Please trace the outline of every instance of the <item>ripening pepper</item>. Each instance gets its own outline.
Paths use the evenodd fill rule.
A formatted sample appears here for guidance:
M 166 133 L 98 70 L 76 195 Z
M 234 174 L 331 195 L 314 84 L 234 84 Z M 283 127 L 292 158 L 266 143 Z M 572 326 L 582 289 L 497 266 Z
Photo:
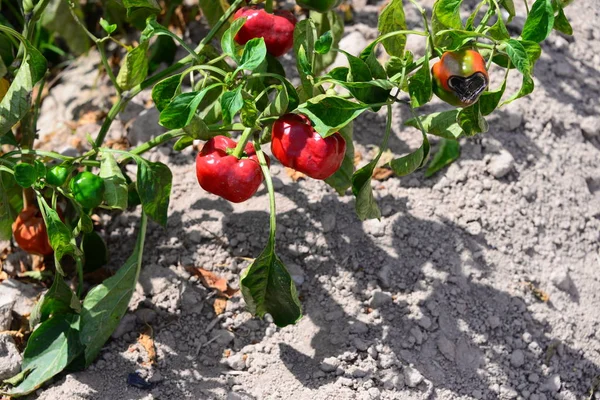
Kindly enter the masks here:
M 297 170 L 312 178 L 323 180 L 334 174 L 340 167 L 344 159 L 346 148 L 346 143 L 343 137 L 337 132 L 325 138 L 321 137 L 314 129 L 309 118 L 301 114 L 287 114 L 280 117 L 273 125 L 271 147 L 273 155 L 285 166 Z
M 489 79 L 484 59 L 476 50 L 464 49 L 462 50 L 453 52 L 449 51 L 444 53 L 439 61 L 432 68 L 433 82 L 433 91 L 439 98 L 452 105 L 462 107 L 466 107 L 475 103 L 488 86 Z
M 49 169 L 46 174 L 46 182 L 51 185 L 58 186 L 62 186 L 68 178 L 69 173 L 69 169 L 62 165 L 56 165 Z
M 265 10 L 254 7 L 243 7 L 235 13 L 234 20 L 239 18 L 246 17 L 246 21 L 237 34 L 234 39 L 239 45 L 244 45 L 252 39 L 260 37 L 264 38 L 265 43 L 268 53 L 275 57 L 281 56 L 289 51 L 293 46 L 293 37 L 296 20 L 295 16 L 291 12 L 284 10 L 277 10 L 272 14 L 267 13 Z
M 340 5 L 343 0 L 296 0 L 297 5 L 303 8 L 312 10 L 324 13 Z
M 84 171 L 75 176 L 70 182 L 69 187 L 74 198 L 85 210 L 90 210 L 98 206 L 102 203 L 105 190 L 104 180 L 98 176 L 88 171 Z
M 219 135 L 207 141 L 196 158 L 196 173 L 199 184 L 206 191 L 219 196 L 234 203 L 239 203 L 247 200 L 255 194 L 263 180 L 263 176 L 257 155 L 252 144 L 248 143 L 245 147 L 243 156 L 239 159 L 228 153 L 228 149 L 233 149 L 238 145 L 235 141 L 227 137 Z
M 21 211 L 12 226 L 13 236 L 18 245 L 26 252 L 44 256 L 52 254 L 53 250 L 50 244 L 45 223 L 40 211 L 36 206 L 29 206 Z

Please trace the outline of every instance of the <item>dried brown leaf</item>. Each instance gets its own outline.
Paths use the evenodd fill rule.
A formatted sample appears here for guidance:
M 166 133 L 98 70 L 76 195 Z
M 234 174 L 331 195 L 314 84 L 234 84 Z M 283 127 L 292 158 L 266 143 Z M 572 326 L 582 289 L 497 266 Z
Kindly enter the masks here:
M 522 282 L 532 293 L 537 299 L 545 303 L 547 303 L 550 299 L 550 298 L 549 294 L 544 291 L 536 286 L 534 283 L 525 281 L 526 282 Z
M 380 181 L 383 181 L 387 179 L 393 175 L 393 171 L 391 169 L 385 168 L 375 168 L 372 175 L 373 179 Z
M 217 297 L 214 301 L 213 306 L 215 313 L 217 316 L 222 314 L 225 312 L 227 304 L 227 298 Z
M 214 289 L 222 293 L 226 292 L 228 288 L 226 279 L 219 277 L 211 271 L 206 270 L 202 268 L 197 268 L 191 267 L 187 270 L 200 278 L 204 286 L 210 289 Z
M 152 365 L 156 365 L 156 351 L 155 344 L 153 338 L 153 332 L 152 328 L 148 326 L 146 330 L 138 336 L 138 341 L 142 347 L 147 351 L 149 363 Z
M 287 175 L 295 182 L 296 182 L 302 179 L 306 179 L 307 176 L 303 173 L 287 167 L 285 169 Z
M 357 167 L 361 162 L 363 158 L 362 154 L 357 150 L 355 150 L 354 157 L 354 166 Z

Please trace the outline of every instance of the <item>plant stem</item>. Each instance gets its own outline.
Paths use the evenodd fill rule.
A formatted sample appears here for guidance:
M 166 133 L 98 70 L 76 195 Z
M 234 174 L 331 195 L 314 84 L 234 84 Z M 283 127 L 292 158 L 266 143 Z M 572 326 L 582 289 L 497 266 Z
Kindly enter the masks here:
M 114 119 L 123 107 L 125 107 L 129 100 L 133 98 L 143 90 L 155 84 L 164 78 L 181 69 L 187 64 L 195 60 L 192 55 L 188 55 L 169 67 L 153 76 L 146 79 L 141 83 L 128 91 L 123 93 L 123 97 L 114 103 L 105 120 L 101 128 L 95 141 L 96 146 L 100 147 L 104 141 L 106 135 Z M 196 54 L 200 54 L 206 45 L 211 41 L 221 28 L 242 4 L 244 0 L 235 0 L 224 14 L 194 50 Z
M 527 0 L 523 0 L 524 2 L 524 4 L 526 8 L 527 15 L 529 15 L 530 11 L 529 7 L 528 2 Z
M 80 298 L 82 293 L 84 284 L 83 277 L 83 264 L 82 257 L 79 255 L 75 257 L 76 265 L 76 269 L 78 277 L 77 297 Z
M 101 40 L 98 38 L 92 33 L 88 30 L 84 23 L 80 20 L 75 11 L 75 3 L 68 1 L 69 5 L 69 10 L 72 17 L 76 23 L 78 25 L 79 25 L 86 34 L 93 42 L 97 44 Z
M 130 153 L 134 155 L 138 155 L 142 154 L 147 151 L 173 139 L 185 135 L 185 131 L 182 129 L 176 129 L 164 133 L 153 139 L 131 150 Z
M 236 147 L 232 153 L 232 155 L 239 159 L 243 156 L 244 149 L 253 131 L 253 128 L 246 127 L 248 128 L 245 128 L 238 142 Z
M 25 37 L 30 41 L 33 36 L 34 29 L 32 29 L 34 24 L 38 21 L 48 4 L 49 4 L 50 0 L 42 0 L 35 6 L 31 14 L 25 16 L 25 21 L 26 21 L 23 32 Z
M 37 129 L 37 122 L 39 115 L 44 87 L 46 82 L 46 75 L 41 81 L 39 86 L 37 95 L 36 100 L 34 104 L 34 108 L 33 113 L 34 113 L 33 122 L 33 127 L 36 131 Z
M 0 164 L 4 164 L 12 169 L 14 169 L 14 168 L 16 164 L 10 161 L 3 158 L 0 158 Z
M 273 0 L 266 0 L 265 3 L 265 11 L 268 13 L 273 13 Z
M 22 149 L 22 150 L 9 153 L 7 155 L 13 154 L 34 155 L 56 159 L 69 162 L 77 162 L 83 165 L 90 166 L 100 166 L 100 162 L 91 160 L 77 160 L 80 158 L 65 156 L 55 152 L 27 149 Z M 81 157 L 86 157 L 95 154 L 95 151 L 90 151 Z
M 413 4 L 419 11 L 422 17 L 423 22 L 424 24 L 424 28 L 427 34 L 427 38 L 432 54 L 435 53 L 435 48 L 433 39 L 433 35 L 430 29 L 428 21 L 427 14 L 424 8 L 419 5 L 416 1 L 417 0 L 410 0 Z
M 387 149 L 390 136 L 391 132 L 392 118 L 392 106 L 388 104 L 387 107 L 387 118 L 386 129 L 384 138 L 380 152 L 379 156 L 376 158 L 379 158 L 383 152 Z
M 97 41 L 96 45 L 101 57 L 102 62 L 108 76 L 116 90 L 119 97 L 120 97 L 122 93 L 122 89 L 118 83 L 117 80 L 109 63 L 103 41 Z
M 259 138 L 255 137 L 254 142 L 254 146 L 260 165 L 263 175 L 265 179 L 265 184 L 267 188 L 269 194 L 270 216 L 270 229 L 269 242 L 267 246 L 271 248 L 271 251 L 274 251 L 275 244 L 276 222 L 276 210 L 275 193 L 271 176 L 267 162 L 263 152 L 260 146 Z
M 487 23 L 493 14 L 494 14 L 493 7 L 490 6 L 481 21 L 477 28 L 475 30 L 476 33 L 481 33 L 481 32 L 487 25 Z
M 489 60 L 488 61 L 486 67 L 486 69 L 488 72 L 492 64 L 493 58 L 495 54 L 495 49 L 496 51 L 495 45 L 494 48 L 492 48 Z

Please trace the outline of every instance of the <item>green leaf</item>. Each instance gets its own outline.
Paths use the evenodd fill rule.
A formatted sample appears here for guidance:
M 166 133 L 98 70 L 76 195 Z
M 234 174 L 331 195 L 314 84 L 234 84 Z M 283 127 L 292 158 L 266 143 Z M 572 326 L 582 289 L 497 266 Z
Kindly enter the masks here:
M 317 36 L 317 32 L 315 24 L 313 20 L 309 18 L 301 21 L 296 24 L 294 32 L 294 52 L 296 56 L 297 67 L 300 77 L 303 89 L 301 92 L 300 101 L 305 101 L 313 96 L 313 85 L 307 76 L 306 70 L 312 71 L 312 66 L 305 55 L 314 53 L 314 46 Z M 310 68 L 307 68 L 307 63 Z
M 308 59 L 304 46 L 300 46 L 297 57 L 297 62 L 300 68 L 300 72 L 305 76 L 309 76 L 313 75 L 312 68 L 309 60 Z
M 516 13 L 516 12 L 513 0 L 500 0 L 499 3 L 509 14 L 508 22 L 509 22 L 515 17 Z
M 381 35 L 400 30 L 406 30 L 407 28 L 404 10 L 402 0 L 392 0 L 383 10 L 379 17 L 378 25 L 378 29 Z M 403 56 L 406 43 L 406 35 L 400 35 L 382 40 L 382 44 L 389 55 L 399 57 Z
M 460 49 L 466 46 L 470 42 L 474 40 L 481 35 L 475 32 L 455 29 L 451 29 L 449 30 L 444 30 L 437 32 L 435 40 L 437 46 L 442 47 L 449 51 L 455 51 Z
M 186 148 L 193 145 L 193 143 L 194 139 L 192 137 L 188 136 L 184 136 L 180 138 L 179 138 L 175 144 L 174 143 L 173 149 L 176 151 L 181 151 Z
M 385 67 L 386 71 L 386 75 L 392 80 L 396 83 L 402 76 L 402 72 L 405 67 L 409 68 L 408 67 L 413 64 L 413 55 L 411 51 L 406 51 L 405 57 L 401 58 L 397 57 L 391 57 L 387 62 Z
M 392 160 L 389 164 L 396 175 L 400 176 L 404 176 L 409 174 L 422 167 L 428 159 L 430 150 L 430 144 L 426 132 L 422 129 L 422 145 L 414 152 L 397 159 Z M 419 123 L 415 125 L 420 129 Z M 423 118 L 418 117 L 420 121 Z
M 62 259 L 65 255 L 69 255 L 75 257 L 80 254 L 75 242 L 72 231 L 63 223 L 56 211 L 49 207 L 45 199 L 40 195 L 38 195 L 38 202 L 40 205 L 46 226 L 50 244 L 54 252 L 55 263 L 58 271 L 61 275 L 66 275 L 62 269 L 61 264 Z
M 536 0 L 532 7 L 524 25 L 521 37 L 525 40 L 530 40 L 539 43 L 546 39 L 549 35 L 554 25 L 554 13 L 551 0 Z
M 41 15 L 41 25 L 49 31 L 58 35 L 64 40 L 71 51 L 76 54 L 84 54 L 90 47 L 90 42 L 88 37 L 82 30 L 82 29 L 74 19 L 69 10 L 70 6 L 68 1 L 63 0 L 51 0 Z M 82 21 L 83 15 L 79 2 L 72 1 L 72 5 L 78 18 Z
M 286 113 L 288 108 L 289 102 L 288 91 L 285 86 L 277 86 L 278 93 L 274 100 L 265 110 L 262 114 L 262 118 L 274 117 L 275 116 L 280 116 Z
M 13 131 L 8 131 L 4 136 L 0 136 L 0 145 L 4 145 L 7 144 L 13 146 L 18 146 L 18 142 L 17 142 L 16 138 L 12 132 Z
M 139 157 L 133 157 L 138 165 L 137 178 L 137 189 L 142 205 L 144 212 L 153 220 L 163 226 L 166 226 L 168 213 L 168 208 L 170 197 L 172 182 L 172 173 L 167 165 L 159 162 L 150 162 Z
M 34 162 L 34 166 L 36 170 L 36 174 L 38 179 L 41 178 L 43 179 L 46 178 L 46 168 L 45 164 L 41 161 L 39 160 L 35 160 Z
M 158 110 L 162 112 L 169 104 L 175 95 L 180 91 L 181 83 L 181 73 L 167 78 L 161 81 L 154 86 L 152 92 L 152 98 Z
M 457 139 L 465 133 L 457 121 L 459 110 L 450 110 L 448 111 L 433 113 L 421 118 L 421 122 L 426 132 L 439 137 L 450 139 Z M 411 126 L 417 128 L 419 128 L 417 121 L 413 118 L 405 122 L 405 125 Z
M 127 10 L 127 19 L 135 21 L 141 20 L 145 21 L 148 16 L 154 15 L 158 14 L 161 10 L 160 6 L 157 0 L 122 0 L 124 6 Z
M 363 112 L 369 108 L 368 104 L 353 102 L 340 97 L 327 95 L 319 95 L 302 104 L 298 108 L 298 112 L 302 113 L 308 116 L 314 124 L 315 129 L 321 136 L 326 137 L 338 131 L 361 114 Z
M 565 14 L 563 8 L 559 3 L 558 13 L 555 17 L 553 27 L 554 29 L 567 35 L 573 35 L 573 29 Z
M 34 329 L 37 324 L 45 322 L 49 317 L 64 314 L 72 314 L 81 312 L 81 304 L 75 293 L 71 289 L 65 282 L 63 277 L 59 274 L 55 274 L 53 283 L 49 290 L 44 293 L 32 311 L 29 320 L 30 329 Z
M 226 124 L 231 124 L 233 119 L 237 113 L 241 110 L 244 104 L 244 100 L 242 94 L 242 86 L 240 85 L 235 89 L 231 91 L 224 92 L 221 97 L 221 106 L 223 114 L 223 122 Z
M 99 176 L 104 179 L 105 190 L 104 195 L 104 201 L 107 206 L 113 209 L 125 210 L 127 207 L 128 190 L 126 181 L 121 170 L 111 152 L 103 152 L 100 168 Z
M 330 51 L 333 44 L 333 37 L 331 31 L 327 31 L 322 35 L 319 38 L 315 43 L 315 51 L 319 54 L 326 54 Z
M 83 235 L 81 247 L 84 254 L 85 261 L 84 266 L 84 272 L 87 273 L 92 272 L 103 266 L 108 265 L 109 258 L 108 249 L 104 240 L 98 233 L 92 230 L 92 231 Z
M 408 175 L 417 170 L 422 165 L 425 155 L 423 146 L 420 146 L 417 150 L 402 157 L 392 160 L 389 164 L 392 169 L 396 175 L 401 176 Z
M 357 100 L 367 104 L 372 104 L 384 102 L 387 100 L 390 90 L 394 87 L 392 83 L 383 79 L 374 81 L 369 67 L 365 61 L 344 51 L 340 50 L 347 57 L 349 64 L 349 68 L 347 76 L 347 82 L 338 82 L 343 86 L 348 89 Z
M 353 123 L 351 122 L 341 129 L 339 132 L 346 142 L 346 149 L 344 158 L 341 167 L 331 176 L 324 181 L 336 190 L 339 195 L 344 195 L 347 189 L 352 186 L 352 178 L 354 171 L 354 158 L 353 129 Z
M 189 125 L 188 125 L 182 129 L 189 135 L 190 135 L 191 139 L 208 140 L 217 135 L 213 132 L 211 132 L 206 124 L 198 115 L 194 115 Z
M 254 71 L 265 60 L 267 53 L 265 42 L 263 37 L 252 39 L 245 44 L 240 65 L 239 68 L 251 71 Z
M 27 54 L 7 92 L 0 103 L 0 137 L 4 136 L 16 123 L 20 121 L 31 108 L 31 94 L 33 86 L 36 83 L 44 76 L 47 66 L 45 58 L 32 46 L 27 45 Z
M 274 245 L 274 240 L 271 236 L 265 249 L 250 265 L 241 275 L 240 280 L 241 290 L 248 309 L 253 314 L 262 317 L 267 313 L 271 315 L 275 324 L 280 327 L 295 324 L 302 316 L 302 311 L 296 288 L 289 273 L 279 257 L 275 254 Z
M 530 65 L 528 54 L 523 45 L 518 41 L 514 39 L 510 39 L 505 42 L 506 46 L 506 51 L 511 61 L 516 67 L 523 75 L 531 75 L 531 63 Z
M 522 85 L 518 93 L 517 93 L 510 98 L 503 102 L 500 106 L 502 106 L 510 103 L 533 92 L 534 88 L 534 82 L 532 77 L 528 75 L 523 75 Z
M 16 181 L 20 186 L 24 188 L 28 188 L 32 186 L 36 182 L 38 177 L 37 172 L 35 166 L 27 163 L 21 163 L 16 165 L 14 169 L 14 176 Z
M 135 248 L 132 254 L 115 275 L 107 279 L 101 284 L 93 288 L 84 299 L 81 315 L 81 342 L 85 347 L 84 357 L 86 367 L 92 363 L 105 343 L 118 325 L 126 311 L 136 285 L 142 263 L 143 251 L 147 225 L 147 216 L 143 212 Z
M 476 103 L 471 106 L 464 108 L 460 110 L 457 117 L 457 121 L 467 136 L 472 136 L 478 133 L 485 133 L 488 129 L 488 125 L 480 110 L 480 106 L 479 103 Z
M 314 21 L 316 29 L 315 38 L 320 38 L 327 32 L 331 32 L 332 40 L 331 48 L 337 48 L 344 33 L 344 21 L 341 15 L 334 10 L 331 10 L 326 13 L 321 13 L 314 11 L 310 11 L 310 18 Z M 334 62 L 337 56 L 337 52 L 328 52 L 324 54 L 318 53 L 315 47 L 314 61 L 314 65 L 312 65 L 312 69 L 315 74 L 319 74 Z
M 117 25 L 115 24 L 111 24 L 103 18 L 102 19 L 101 17 L 99 22 L 104 31 L 109 35 L 110 35 L 117 29 Z
M 240 60 L 238 55 L 236 43 L 234 39 L 237 34 L 246 21 L 246 18 L 241 18 L 234 20 L 229 29 L 226 30 L 221 39 L 221 43 L 222 51 L 229 56 L 239 64 Z
M 381 212 L 374 198 L 371 186 L 371 182 L 374 169 L 379 161 L 379 155 L 378 157 L 354 173 L 352 179 L 352 191 L 356 198 L 356 202 L 355 207 L 357 215 L 361 220 L 372 219 L 381 219 Z
M 494 91 L 487 91 L 483 93 L 480 97 L 478 101 L 482 115 L 486 116 L 492 113 L 498 106 L 505 91 L 507 82 L 508 81 L 504 80 L 500 88 Z
M 219 83 L 208 86 L 199 92 L 190 92 L 179 94 L 161 111 L 159 119 L 159 124 L 168 129 L 177 129 L 186 127 L 192 122 L 197 110 L 205 96 L 213 89 L 222 85 Z
M 541 55 L 541 48 L 539 44 L 531 41 L 519 40 L 518 42 L 522 45 L 525 50 L 527 54 L 527 58 L 529 59 L 530 71 L 532 71 L 535 64 Z M 507 54 L 496 53 L 493 58 L 493 62 L 500 66 L 504 68 L 508 68 L 510 59 Z M 485 50 L 481 51 L 482 55 L 489 57 L 489 50 Z M 510 68 L 515 68 L 515 66 L 511 61 Z
M 92 232 L 94 228 L 93 221 L 92 221 L 90 216 L 84 213 L 82 213 L 81 215 L 80 213 L 80 218 L 77 226 L 82 233 L 88 233 Z
M 430 101 L 433 93 L 432 90 L 432 86 L 431 73 L 428 59 L 426 56 L 423 66 L 414 74 L 408 79 L 408 87 L 412 105 L 413 108 L 421 107 Z
M 460 16 L 460 7 L 463 0 L 437 0 L 435 3 L 433 8 L 431 22 L 434 35 L 434 41 L 437 46 L 440 39 L 437 35 L 438 32 L 449 29 L 452 30 L 462 30 L 462 24 Z
M 22 372 L 29 371 L 25 379 L 21 381 L 19 385 L 11 389 L 6 393 L 12 396 L 21 396 L 32 392 L 39 388 L 42 384 L 63 370 L 72 361 L 83 351 L 79 336 L 80 320 L 79 315 L 71 314 L 59 314 L 42 323 L 30 336 L 23 354 Z
M 240 117 L 241 121 L 244 126 L 251 127 L 255 126 L 257 120 L 259 115 L 259 111 L 256 107 L 254 99 L 244 99 L 244 103 L 240 113 Z
M 378 42 L 373 42 L 363 50 L 360 55 L 360 59 L 366 63 L 370 71 L 372 77 L 376 79 L 387 79 L 386 71 L 383 67 L 379 62 L 375 53 Z
M 497 21 L 492 25 L 488 31 L 488 35 L 497 40 L 500 41 L 511 38 L 509 33 L 503 20 L 501 12 L 497 9 Z
M 0 171 L 0 240 L 10 240 L 12 236 L 12 225 L 23 206 L 22 199 L 22 190 L 15 180 L 13 175 L 4 171 Z
M 438 151 L 433 158 L 428 167 L 425 173 L 425 177 L 430 177 L 459 158 L 460 156 L 460 146 L 457 140 L 453 140 L 441 139 L 440 146 Z
M 147 53 L 149 45 L 149 41 L 147 40 L 142 42 L 139 46 L 129 51 L 122 62 L 122 64 L 116 79 L 119 86 L 124 90 L 128 90 L 143 82 L 147 75 L 148 74 L 149 60 Z

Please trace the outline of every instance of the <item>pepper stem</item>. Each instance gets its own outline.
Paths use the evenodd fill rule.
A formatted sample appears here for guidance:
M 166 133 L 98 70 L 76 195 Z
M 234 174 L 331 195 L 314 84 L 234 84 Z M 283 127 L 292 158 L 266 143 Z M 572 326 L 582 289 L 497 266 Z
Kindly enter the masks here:
M 275 195 L 274 188 L 271 175 L 269 169 L 265 156 L 260 146 L 258 138 L 255 138 L 254 142 L 254 146 L 261 168 L 265 181 L 269 196 L 270 212 L 270 233 L 268 245 L 269 247 L 270 245 L 273 252 L 275 244 L 276 222 L 276 210 Z
M 245 128 L 237 144 L 237 145 L 232 153 L 232 155 L 239 159 L 243 156 L 244 149 L 248 141 L 249 140 L 253 130 L 253 128 L 246 127 L 248 128 Z
M 273 13 L 273 0 L 266 0 L 265 3 L 265 11 L 268 13 Z

